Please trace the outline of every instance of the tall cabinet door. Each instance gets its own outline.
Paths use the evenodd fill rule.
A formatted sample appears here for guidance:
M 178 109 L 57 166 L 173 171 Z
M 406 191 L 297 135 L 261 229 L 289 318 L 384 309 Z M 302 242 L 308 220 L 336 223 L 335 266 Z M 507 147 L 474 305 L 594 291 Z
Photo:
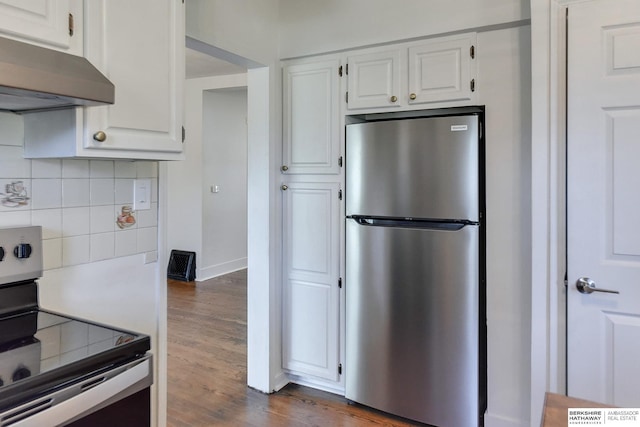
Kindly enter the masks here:
M 288 64 L 283 67 L 283 110 L 283 172 L 289 174 L 339 174 L 339 149 L 340 145 L 339 124 L 339 59 L 329 59 L 311 63 L 296 63 Z
M 333 381 L 339 380 L 338 366 L 339 360 L 339 222 L 340 202 L 339 197 L 340 183 L 290 183 L 287 187 L 283 186 L 284 286 L 283 293 L 283 367 L 290 371 Z
M 0 33 L 18 38 L 24 41 L 47 45 L 64 51 L 70 47 L 70 0 L 0 0 Z
M 383 107 L 395 107 L 400 106 L 401 84 L 401 52 L 398 48 L 385 51 L 352 55 L 348 57 L 348 86 L 347 109 L 357 109 Z
M 85 125 L 84 148 L 95 148 L 103 150 L 126 150 L 168 152 L 182 152 L 182 144 L 184 60 L 184 3 L 179 0 L 85 0 L 85 56 L 115 84 L 115 105 L 85 108 Z
M 471 59 L 475 56 L 474 47 L 476 38 L 475 33 L 465 35 L 429 40 L 409 48 L 408 54 L 409 58 L 409 104 L 417 104 L 456 101 L 467 101 L 472 100 L 475 83 L 475 62 Z

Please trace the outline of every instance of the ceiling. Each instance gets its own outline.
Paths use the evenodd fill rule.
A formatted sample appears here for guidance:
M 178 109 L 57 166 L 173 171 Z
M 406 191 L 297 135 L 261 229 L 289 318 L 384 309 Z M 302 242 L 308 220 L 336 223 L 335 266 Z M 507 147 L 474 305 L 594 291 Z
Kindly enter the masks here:
M 185 49 L 186 72 L 185 77 L 188 79 L 202 77 L 236 74 L 245 73 L 247 68 L 242 67 L 189 48 Z

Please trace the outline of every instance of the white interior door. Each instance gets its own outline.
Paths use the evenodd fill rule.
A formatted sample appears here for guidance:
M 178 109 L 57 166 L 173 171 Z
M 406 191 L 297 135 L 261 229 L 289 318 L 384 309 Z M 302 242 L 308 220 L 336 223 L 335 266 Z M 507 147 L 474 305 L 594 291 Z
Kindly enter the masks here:
M 567 361 L 569 395 L 625 407 L 640 407 L 640 258 L 640 2 L 636 0 L 593 0 L 570 5 L 568 27 L 568 220 Z M 595 283 L 596 290 L 611 289 L 620 294 L 600 292 L 580 293 L 576 285 L 580 277 L 588 278 Z

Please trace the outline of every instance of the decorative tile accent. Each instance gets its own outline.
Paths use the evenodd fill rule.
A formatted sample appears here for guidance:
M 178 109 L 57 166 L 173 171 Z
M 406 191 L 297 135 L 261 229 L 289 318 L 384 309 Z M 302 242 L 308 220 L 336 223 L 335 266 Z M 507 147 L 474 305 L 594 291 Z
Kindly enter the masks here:
M 0 204 L 6 208 L 25 208 L 29 205 L 30 201 L 27 188 L 28 183 L 22 180 L 15 180 L 4 184 L 0 192 Z
M 124 229 L 133 227 L 136 223 L 135 212 L 132 207 L 133 206 L 127 205 L 122 206 L 118 215 L 116 219 L 116 224 L 120 229 Z

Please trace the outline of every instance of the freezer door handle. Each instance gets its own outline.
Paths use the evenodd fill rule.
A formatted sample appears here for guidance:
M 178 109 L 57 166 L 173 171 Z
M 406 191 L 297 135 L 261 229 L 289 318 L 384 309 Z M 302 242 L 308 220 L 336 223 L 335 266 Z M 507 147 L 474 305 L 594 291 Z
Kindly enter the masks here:
M 391 227 L 426 229 L 432 229 L 454 231 L 460 230 L 466 225 L 478 225 L 475 223 L 464 221 L 439 221 L 418 219 L 406 218 L 380 218 L 360 216 L 354 216 L 349 217 L 352 219 L 358 224 L 364 226 Z

